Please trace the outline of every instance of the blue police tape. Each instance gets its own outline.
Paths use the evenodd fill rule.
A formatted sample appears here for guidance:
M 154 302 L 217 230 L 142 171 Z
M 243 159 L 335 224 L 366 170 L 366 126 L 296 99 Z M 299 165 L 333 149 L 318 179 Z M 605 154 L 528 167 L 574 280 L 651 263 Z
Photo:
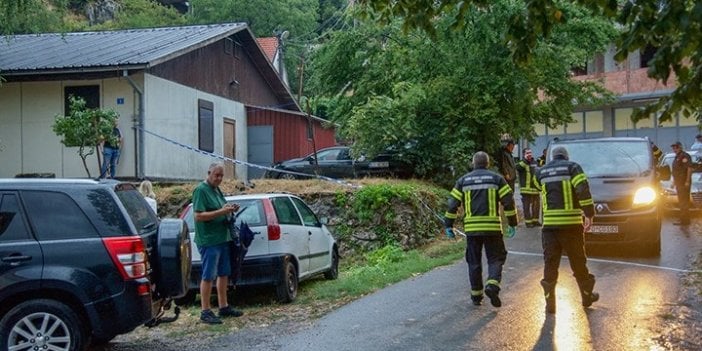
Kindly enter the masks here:
M 259 165 L 231 158 L 205 151 L 189 145 L 181 143 L 172 139 L 160 135 L 143 128 L 137 126 L 136 128 L 139 129 L 148 134 L 168 142 L 183 148 L 211 157 L 234 163 L 235 164 L 244 165 L 250 167 L 264 170 L 290 174 L 300 176 L 319 179 L 355 188 L 361 187 L 362 186 L 349 183 L 341 180 L 319 175 L 310 174 L 279 169 Z

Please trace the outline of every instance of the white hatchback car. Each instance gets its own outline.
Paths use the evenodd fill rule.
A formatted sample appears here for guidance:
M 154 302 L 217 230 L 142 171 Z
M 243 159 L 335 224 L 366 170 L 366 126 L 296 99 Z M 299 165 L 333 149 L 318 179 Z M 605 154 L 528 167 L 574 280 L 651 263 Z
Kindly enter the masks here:
M 318 274 L 323 274 L 328 279 L 336 279 L 338 275 L 339 254 L 337 244 L 331 233 L 304 201 L 294 195 L 280 194 L 259 194 L 227 196 L 226 201 L 240 205 L 240 209 L 237 215 L 237 223 L 246 222 L 255 235 L 242 264 L 241 275 L 236 284 L 237 286 L 268 285 L 274 286 L 278 300 L 282 302 L 292 302 L 297 294 L 298 282 Z M 200 255 L 196 247 L 192 247 L 192 268 L 189 294 L 175 302 L 180 305 L 193 303 L 198 291 L 202 268 Z M 192 246 L 194 244 L 194 217 L 191 203 L 183 211 L 180 217 L 189 225 Z

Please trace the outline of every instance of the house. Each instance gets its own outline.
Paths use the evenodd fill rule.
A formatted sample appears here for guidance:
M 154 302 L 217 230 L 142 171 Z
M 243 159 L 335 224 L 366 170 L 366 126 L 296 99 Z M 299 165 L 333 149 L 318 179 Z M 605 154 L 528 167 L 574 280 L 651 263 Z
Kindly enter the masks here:
M 257 42 L 264 52 L 283 81 L 289 86 L 288 78 L 286 69 L 285 64 L 283 58 L 283 52 L 282 39 L 283 33 L 278 36 L 274 37 L 257 38 Z
M 5 80 L 0 87 L 0 137 L 5 148 L 0 154 L 0 177 L 12 177 L 20 173 L 50 172 L 59 177 L 86 177 L 75 148 L 64 147 L 51 128 L 56 115 L 67 114 L 68 95 L 84 96 L 90 107 L 114 109 L 120 116 L 119 124 L 125 142 L 117 171 L 118 177 L 137 179 L 145 178 L 171 180 L 202 179 L 208 166 L 214 159 L 185 147 L 191 147 L 243 161 L 252 153 L 260 165 L 269 166 L 274 160 L 274 150 L 303 150 L 334 145 L 334 130 L 326 128 L 324 121 L 303 114 L 287 86 L 279 77 L 245 23 L 222 24 L 94 32 L 23 35 L 13 36 L 0 41 L 0 73 Z M 271 124 L 257 123 L 254 132 L 264 126 L 276 131 L 260 140 L 249 138 L 249 119 L 263 113 L 273 116 Z M 227 163 L 226 176 L 248 180 L 250 167 Z M 88 161 L 93 177 L 99 173 L 98 159 L 93 154 Z M 255 149 L 263 143 L 268 149 Z
M 556 138 L 582 138 L 612 136 L 642 136 L 647 137 L 661 148 L 664 152 L 669 150 L 669 145 L 679 140 L 688 148 L 694 140 L 695 135 L 699 133 L 697 120 L 693 117 L 676 116 L 670 121 L 660 122 L 655 118 L 644 119 L 633 124 L 631 117 L 635 108 L 641 107 L 664 96 L 670 95 L 675 88 L 675 75 L 670 77 L 667 85 L 647 77 L 648 62 L 654 55 L 655 49 L 651 48 L 631 53 L 625 61 L 619 63 L 614 60 L 615 47 L 611 44 L 607 51 L 597 55 L 587 63 L 584 69 L 575 71 L 574 80 L 598 80 L 618 97 L 614 103 L 603 106 L 577 106 L 573 115 L 574 122 L 552 128 L 542 125 L 535 125 L 535 131 L 538 137 L 528 145 L 535 150 L 535 154 L 540 155 L 542 149 L 546 147 L 549 140 Z

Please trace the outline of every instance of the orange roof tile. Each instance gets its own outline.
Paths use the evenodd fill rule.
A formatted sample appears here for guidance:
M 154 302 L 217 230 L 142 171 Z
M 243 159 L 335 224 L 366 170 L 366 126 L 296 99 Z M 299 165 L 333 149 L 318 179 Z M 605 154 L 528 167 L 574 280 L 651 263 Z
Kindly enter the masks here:
M 262 38 L 258 38 L 256 39 L 258 43 L 270 61 L 272 62 L 275 56 L 278 46 L 278 41 L 276 37 L 266 37 Z

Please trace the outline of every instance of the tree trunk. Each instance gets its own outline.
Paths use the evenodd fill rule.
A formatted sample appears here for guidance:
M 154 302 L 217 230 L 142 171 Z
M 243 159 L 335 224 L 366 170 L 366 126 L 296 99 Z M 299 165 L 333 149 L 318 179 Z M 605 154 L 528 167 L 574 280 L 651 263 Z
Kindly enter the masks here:
M 88 167 L 86 159 L 88 155 L 84 153 L 84 146 L 80 146 L 79 150 L 79 154 L 81 158 L 84 168 L 88 176 L 88 178 L 92 178 Z

